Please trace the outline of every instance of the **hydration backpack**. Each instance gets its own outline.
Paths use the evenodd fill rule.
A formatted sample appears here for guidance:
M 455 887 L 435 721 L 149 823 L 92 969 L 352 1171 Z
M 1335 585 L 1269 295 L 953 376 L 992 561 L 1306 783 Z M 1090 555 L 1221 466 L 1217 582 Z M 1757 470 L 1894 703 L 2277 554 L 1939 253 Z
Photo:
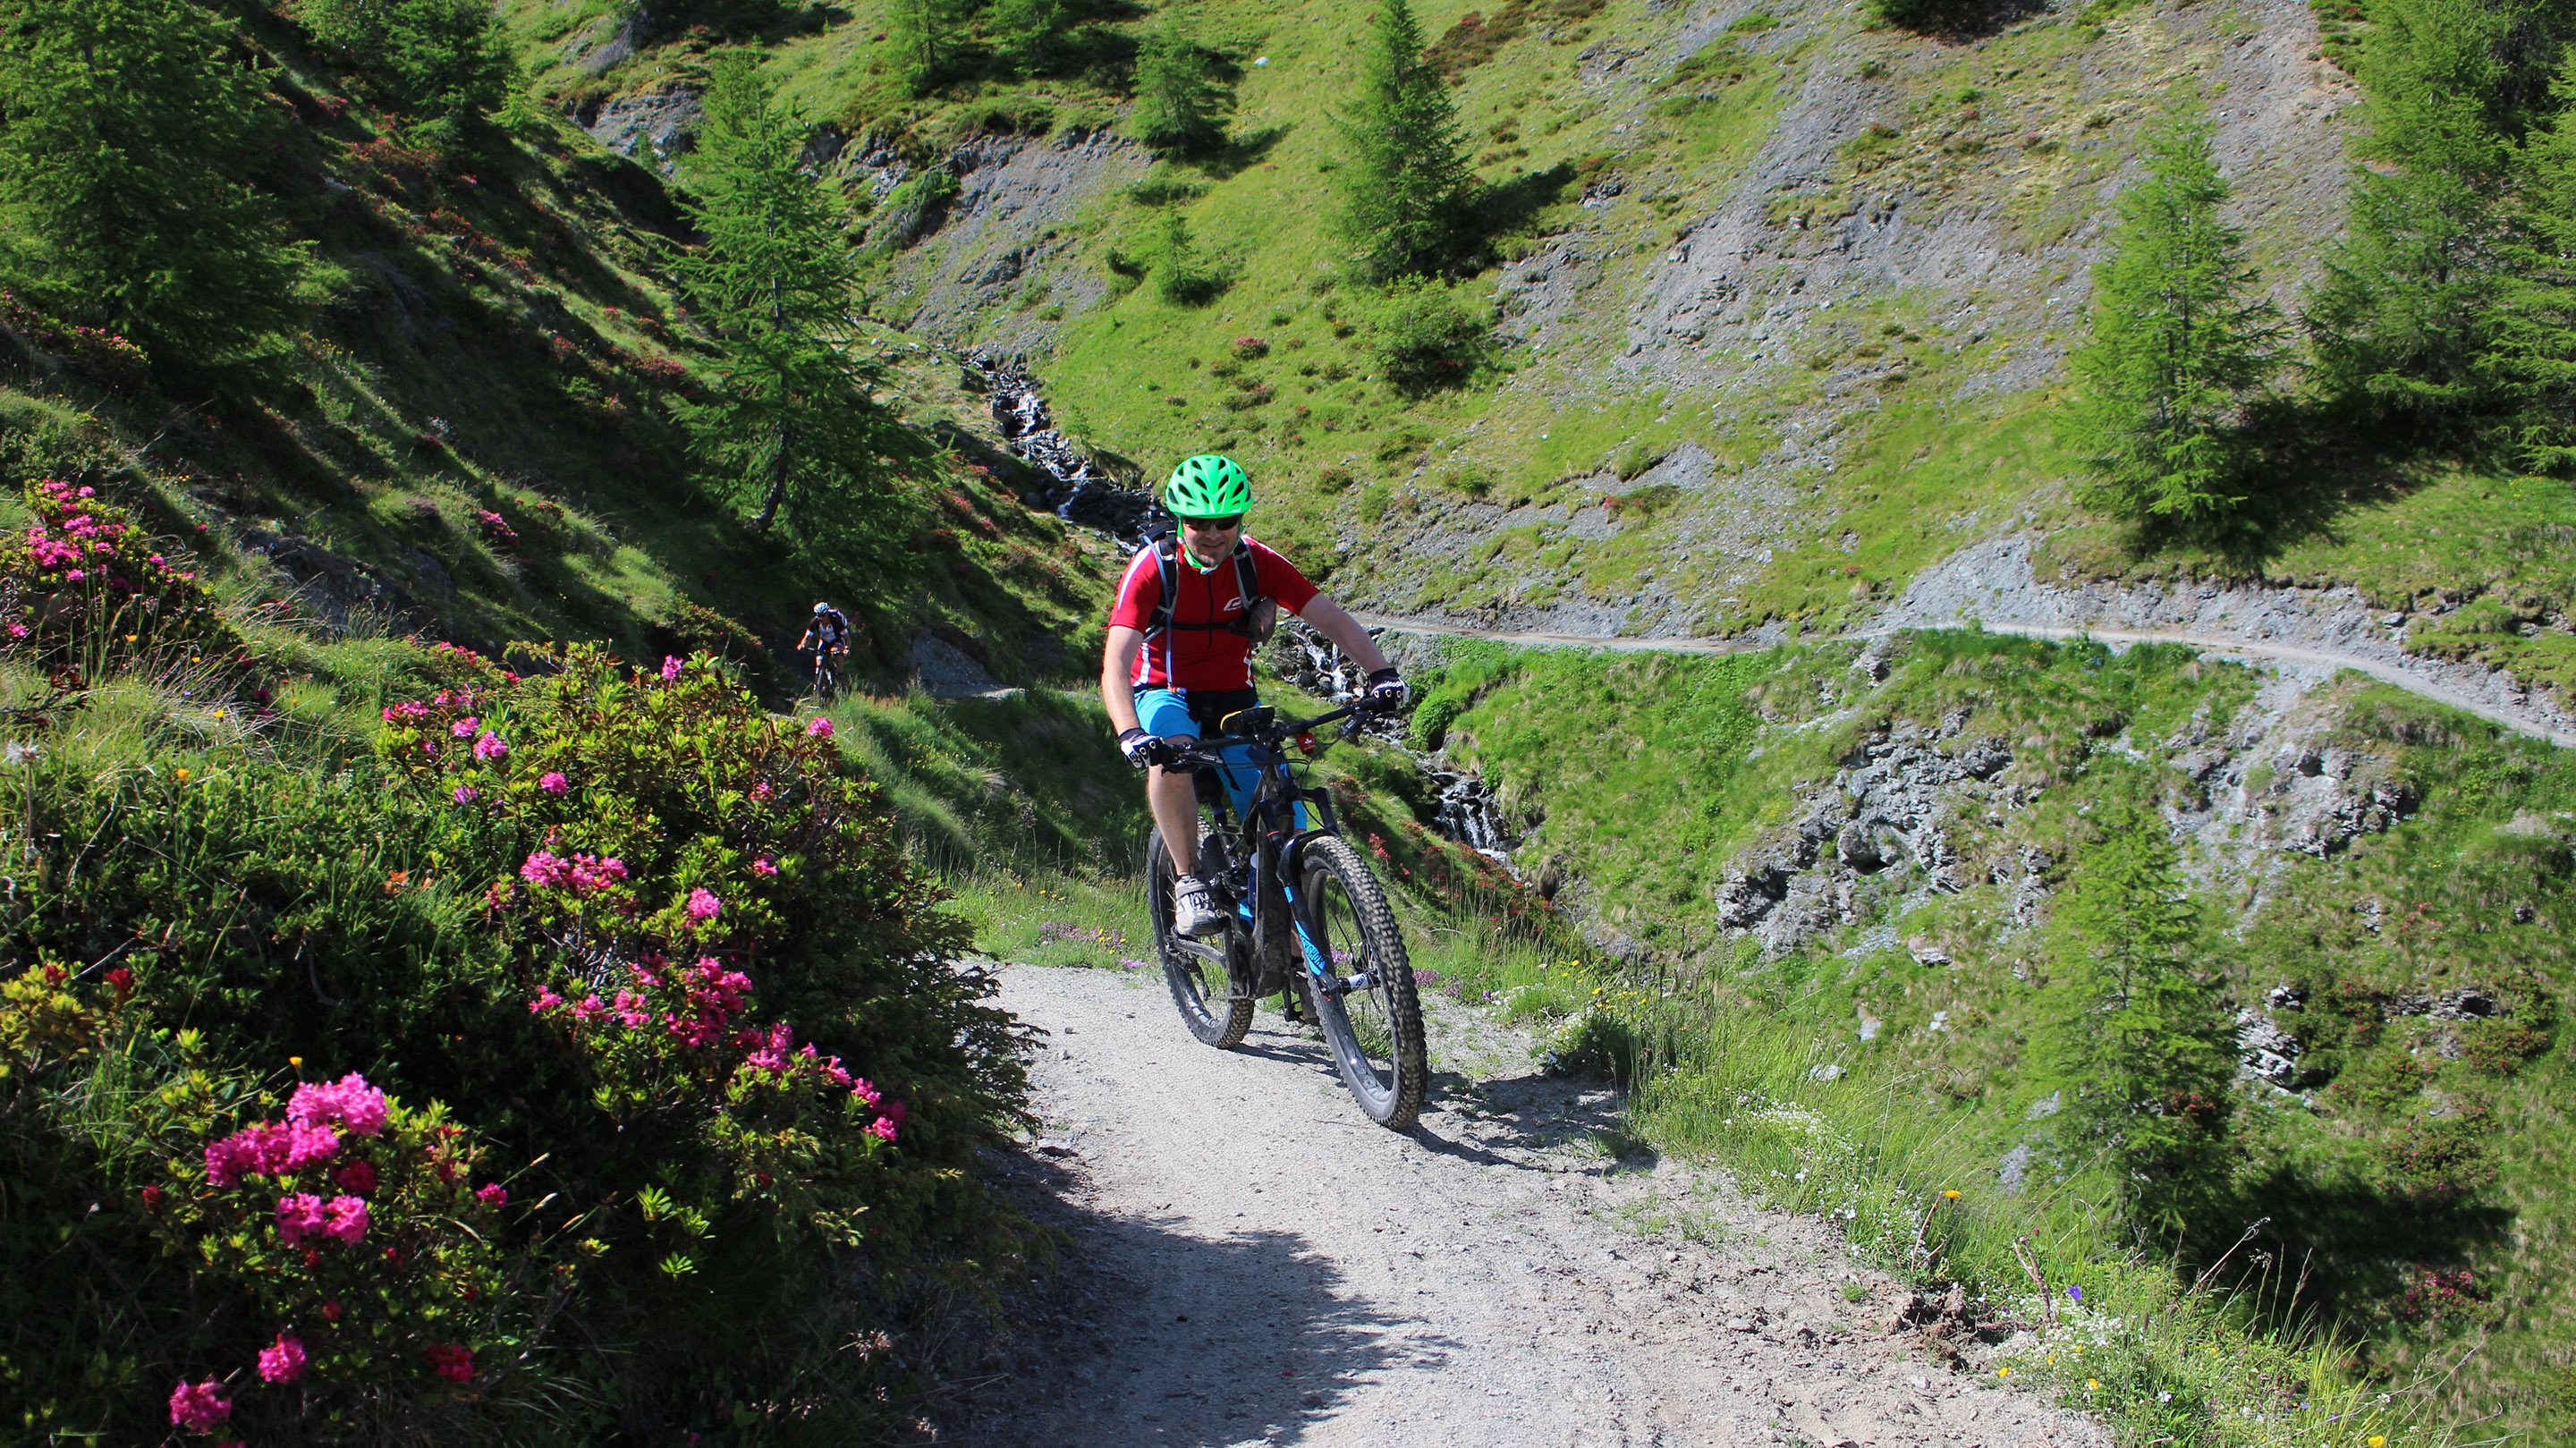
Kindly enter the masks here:
M 1155 535 L 1151 541 L 1159 573 L 1161 594 L 1153 614 L 1149 634 L 1174 629 L 1203 632 L 1229 631 L 1259 643 L 1267 642 L 1276 628 L 1277 601 L 1260 594 L 1256 566 L 1247 540 L 1238 537 L 1231 556 L 1240 597 L 1245 604 L 1239 617 L 1229 622 L 1212 621 L 1176 624 L 1174 617 L 1179 571 L 1177 536 L 1169 532 Z

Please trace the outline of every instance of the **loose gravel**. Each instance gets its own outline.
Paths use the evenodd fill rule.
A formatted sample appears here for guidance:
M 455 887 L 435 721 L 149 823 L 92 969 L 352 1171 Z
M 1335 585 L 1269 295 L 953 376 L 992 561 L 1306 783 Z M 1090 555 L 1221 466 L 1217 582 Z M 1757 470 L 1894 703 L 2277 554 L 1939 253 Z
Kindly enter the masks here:
M 1718 1177 L 1651 1154 L 1623 1135 L 1607 1089 L 1539 1076 L 1528 1040 L 1467 1007 L 1433 1001 L 1434 1096 L 1415 1132 L 1390 1134 L 1361 1118 L 1316 1039 L 1265 1013 L 1241 1049 L 1212 1051 L 1187 1037 L 1156 974 L 1005 966 L 1003 1004 L 1048 1033 L 1034 1076 L 1044 1135 L 998 1164 L 1029 1210 L 1065 1233 L 1060 1274 L 1032 1286 L 998 1374 L 938 1413 L 939 1441 L 1009 1448 L 1275 1444 L 1567 1448 L 1654 1445 L 2108 1445 L 2100 1427 L 1913 1357 L 1913 1340 L 1882 1335 L 1901 1293 L 1816 1222 L 1751 1207 Z

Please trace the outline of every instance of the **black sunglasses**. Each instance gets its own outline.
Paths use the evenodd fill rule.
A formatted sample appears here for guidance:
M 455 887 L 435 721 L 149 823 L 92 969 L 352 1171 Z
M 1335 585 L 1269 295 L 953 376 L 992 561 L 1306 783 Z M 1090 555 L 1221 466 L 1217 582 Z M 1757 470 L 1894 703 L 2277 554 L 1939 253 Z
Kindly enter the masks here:
M 1186 526 L 1205 531 L 1222 531 L 1234 529 L 1240 526 L 1243 515 L 1238 515 L 1218 518 L 1192 518 L 1183 520 Z

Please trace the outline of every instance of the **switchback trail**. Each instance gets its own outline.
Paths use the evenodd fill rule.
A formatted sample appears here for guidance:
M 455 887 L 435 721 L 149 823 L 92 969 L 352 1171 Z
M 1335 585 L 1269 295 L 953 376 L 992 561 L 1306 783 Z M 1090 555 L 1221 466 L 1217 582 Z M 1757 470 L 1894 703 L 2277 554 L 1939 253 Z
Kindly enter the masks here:
M 1652 1158 L 1620 1136 L 1608 1091 L 1538 1076 L 1526 1039 L 1492 1026 L 1480 1011 L 1433 999 L 1434 1090 L 1417 1131 L 1399 1136 L 1368 1124 L 1337 1080 L 1318 1041 L 1266 1014 L 1240 1050 L 1212 1051 L 1184 1034 L 1158 973 L 1007 966 L 1000 1004 L 1049 1033 L 1033 1074 L 1046 1136 L 1001 1165 L 1030 1210 L 1065 1230 L 1064 1273 L 1025 1305 L 1031 1319 L 998 1378 L 939 1414 L 939 1441 L 993 1448 L 1296 1444 L 1338 1448 L 1690 1448 L 1776 1443 L 1950 1448 L 2109 1444 L 2097 1425 L 1933 1365 L 1914 1338 L 1883 1331 L 1904 1296 L 1815 1221 L 1752 1209 L 1722 1182 Z
M 2403 654 L 2392 647 L 2367 651 L 2251 637 L 2223 632 L 2173 629 L 2124 629 L 1977 619 L 1973 623 L 1987 632 L 2055 640 L 2090 639 L 2113 645 L 2176 643 L 2223 655 L 2271 661 L 2322 673 L 2349 669 L 2562 748 L 2576 748 L 2576 730 L 2562 712 L 2510 688 L 2476 687 L 2503 678 L 2491 671 Z M 1482 639 L 1534 647 L 1579 647 L 1610 651 L 1730 654 L 1760 651 L 1783 641 L 1748 638 L 1627 637 L 1484 629 L 1440 621 L 1353 611 L 1366 626 L 1422 636 Z M 1877 628 L 1809 637 L 1802 642 L 1860 641 L 1907 632 L 1966 626 L 1968 620 L 1903 622 Z

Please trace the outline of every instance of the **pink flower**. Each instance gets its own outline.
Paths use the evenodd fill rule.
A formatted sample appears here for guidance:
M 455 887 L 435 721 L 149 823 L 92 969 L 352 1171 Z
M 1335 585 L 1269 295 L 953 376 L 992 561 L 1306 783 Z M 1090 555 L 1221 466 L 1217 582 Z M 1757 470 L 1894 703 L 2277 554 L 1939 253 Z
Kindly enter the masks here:
M 94 487 L 84 486 L 77 490 L 76 496 L 82 498 L 90 498 L 95 496 L 95 491 Z
M 872 1106 L 881 1102 L 881 1093 L 871 1082 L 864 1078 L 857 1078 L 851 1088 L 853 1096 Z
M 67 581 L 76 582 L 84 580 L 87 575 L 84 570 L 75 569 L 69 571 L 66 575 Z
M 389 1109 L 384 1093 L 368 1084 L 360 1074 L 351 1071 L 335 1083 L 306 1083 L 299 1086 L 291 1098 L 286 1112 L 291 1121 L 306 1123 L 337 1123 L 357 1136 L 374 1137 L 381 1133 L 387 1121 Z
M 323 1235 L 330 1231 L 329 1211 L 323 1200 L 313 1193 L 296 1193 L 278 1198 L 275 1214 L 276 1226 L 282 1240 L 289 1245 L 301 1244 L 307 1237 Z
M 550 794 L 561 796 L 567 792 L 568 784 L 566 776 L 561 771 L 549 771 L 542 775 L 539 782 L 540 788 Z
M 606 1012 L 607 1008 L 596 993 L 592 993 L 572 1009 L 576 1021 L 585 1023 Z
M 786 1022 L 776 1023 L 764 1039 L 755 1032 L 750 1034 L 750 1039 L 761 1044 L 746 1057 L 747 1064 L 761 1071 L 782 1072 L 786 1069 L 790 1032 Z
M 498 1208 L 506 1205 L 509 1195 L 506 1189 L 498 1183 L 489 1183 L 475 1191 L 477 1199 L 492 1207 Z
M 169 1399 L 171 1424 L 199 1432 L 210 1432 L 229 1417 L 232 1407 L 219 1382 L 211 1378 L 192 1385 L 181 1381 Z
M 451 724 L 451 734 L 458 738 L 470 738 L 474 736 L 480 721 L 474 716 L 469 715 L 461 718 Z
M 457 804 L 473 804 L 479 797 L 479 792 L 471 786 L 460 785 L 454 790 L 453 797 Z
M 805 731 L 807 737 L 830 738 L 834 733 L 834 726 L 827 717 L 817 716 L 810 722 Z
M 721 900 L 703 887 L 692 888 L 685 910 L 692 921 L 702 922 L 712 920 L 721 910 Z
M 662 679 L 667 682 L 676 680 L 684 673 L 685 665 L 678 657 L 667 656 L 661 665 L 660 674 Z
M 258 1371 L 263 1381 L 272 1383 L 291 1382 L 303 1376 L 307 1366 L 307 1356 L 300 1339 L 281 1331 L 273 1346 L 260 1351 L 257 1359 Z
M 331 1175 L 335 1183 L 350 1192 L 363 1193 L 375 1191 L 379 1183 L 376 1170 L 367 1160 L 351 1161 Z
M 549 986 L 544 986 L 530 1002 L 528 1008 L 531 1014 L 537 1014 L 551 1008 L 563 1005 L 565 1001 Z
M 476 759 L 486 761 L 505 757 L 509 751 L 509 746 L 495 734 L 487 731 L 478 738 L 472 750 Z
M 750 798 L 755 801 L 765 802 L 773 798 L 775 792 L 771 785 L 765 781 L 755 782 L 750 794 Z
M 765 856 L 754 859 L 750 867 L 755 875 L 765 877 L 775 876 L 779 873 L 777 867 L 769 857 Z
M 369 1207 L 364 1199 L 354 1195 L 338 1195 L 327 1206 L 328 1222 L 322 1230 L 342 1243 L 353 1246 L 361 1241 L 369 1225 Z
M 30 631 L 24 624 L 12 623 L 8 627 L 9 636 L 13 638 L 24 638 L 29 636 Z
M 340 1147 L 339 1136 L 327 1127 L 307 1120 L 284 1124 L 260 1124 L 208 1145 L 203 1152 L 210 1185 L 231 1187 L 252 1172 L 282 1176 L 335 1155 Z
M 473 1379 L 472 1350 L 460 1344 L 445 1344 L 427 1348 L 422 1355 L 437 1375 L 459 1383 L 469 1382 Z
M 880 1117 L 865 1128 L 869 1133 L 890 1144 L 897 1139 L 898 1124 L 892 1117 Z

